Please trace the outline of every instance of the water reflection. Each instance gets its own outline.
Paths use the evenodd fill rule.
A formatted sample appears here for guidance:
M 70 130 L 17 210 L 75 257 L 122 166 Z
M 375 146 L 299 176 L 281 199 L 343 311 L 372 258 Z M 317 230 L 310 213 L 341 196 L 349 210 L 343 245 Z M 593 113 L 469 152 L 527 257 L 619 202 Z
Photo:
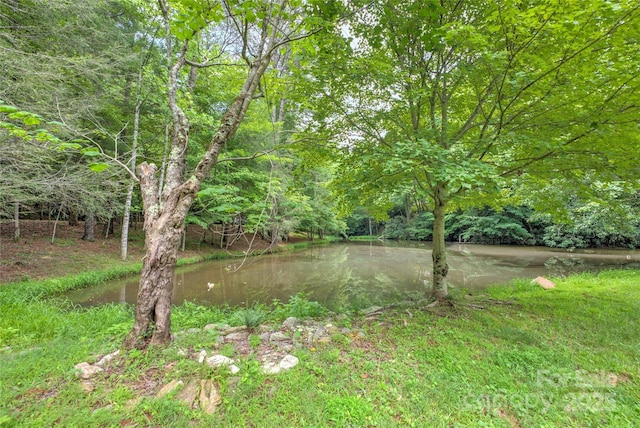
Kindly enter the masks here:
M 260 256 L 252 258 L 210 262 L 178 269 L 174 284 L 173 300 L 176 305 L 186 300 L 203 304 L 228 305 L 249 305 L 256 301 L 270 303 L 274 298 L 282 301 L 299 292 L 332 308 L 362 307 L 373 304 L 381 304 L 424 295 L 431 286 L 431 248 L 429 244 L 420 245 L 368 243 L 350 243 L 319 247 L 299 252 Z M 633 251 L 611 250 L 576 252 L 562 252 L 541 248 L 452 244 L 448 247 L 449 279 L 451 287 L 481 288 L 491 284 L 504 283 L 515 277 L 558 276 L 585 271 L 593 271 L 622 266 L 640 268 L 640 255 Z M 67 294 L 72 301 L 85 305 L 121 302 L 135 303 L 139 278 L 134 277 Z

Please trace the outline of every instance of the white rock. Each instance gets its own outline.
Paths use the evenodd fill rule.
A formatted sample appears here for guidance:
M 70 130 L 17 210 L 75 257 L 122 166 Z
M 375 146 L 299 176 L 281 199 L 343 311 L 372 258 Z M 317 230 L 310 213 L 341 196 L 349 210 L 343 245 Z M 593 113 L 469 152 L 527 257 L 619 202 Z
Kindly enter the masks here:
M 211 367 L 214 368 L 231 365 L 235 362 L 232 359 L 222 355 L 215 355 L 206 359 L 207 364 Z
M 288 370 L 298 365 L 299 361 L 300 360 L 296 357 L 292 355 L 288 354 L 281 360 L 278 366 L 283 370 Z
M 265 363 L 262 369 L 263 373 L 266 374 L 278 374 L 281 370 L 281 369 L 278 363 L 274 362 L 269 362 Z
M 199 364 L 202 364 L 204 361 L 207 355 L 207 352 L 205 350 L 201 350 L 199 354 L 198 361 Z
M 101 367 L 103 366 L 110 361 L 116 356 L 119 355 L 120 351 L 121 350 L 117 350 L 101 358 L 96 364 L 96 365 Z

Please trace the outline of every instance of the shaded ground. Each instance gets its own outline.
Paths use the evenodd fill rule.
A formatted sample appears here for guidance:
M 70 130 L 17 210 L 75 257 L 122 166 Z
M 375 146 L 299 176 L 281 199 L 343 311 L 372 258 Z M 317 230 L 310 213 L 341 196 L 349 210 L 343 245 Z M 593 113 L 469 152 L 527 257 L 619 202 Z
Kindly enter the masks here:
M 82 241 L 84 226 L 82 221 L 76 226 L 69 226 L 66 221 L 59 221 L 56 226 L 55 221 L 39 220 L 21 220 L 21 237 L 17 242 L 13 242 L 14 226 L 12 221 L 0 222 L 0 283 L 24 280 L 49 278 L 87 271 L 105 269 L 117 263 L 132 263 L 139 262 L 143 256 L 144 238 L 141 224 L 131 226 L 128 250 L 128 258 L 126 262 L 120 261 L 120 230 L 117 225 L 114 233 L 105 238 L 105 228 L 102 223 L 95 227 L 95 242 Z M 202 229 L 194 224 L 188 227 L 185 251 L 180 253 L 181 258 L 194 257 L 219 251 L 246 251 L 251 243 L 251 250 L 263 250 L 268 248 L 269 244 L 258 236 L 248 235 L 239 237 L 227 248 L 221 250 L 219 244 L 211 245 L 211 233 L 206 234 L 208 243 L 202 242 Z

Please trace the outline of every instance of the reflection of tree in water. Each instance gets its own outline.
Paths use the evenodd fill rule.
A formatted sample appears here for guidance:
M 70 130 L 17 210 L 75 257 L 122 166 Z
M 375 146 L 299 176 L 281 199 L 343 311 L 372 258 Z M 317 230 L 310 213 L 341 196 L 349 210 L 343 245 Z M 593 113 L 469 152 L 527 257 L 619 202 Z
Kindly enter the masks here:
M 516 257 L 509 259 L 482 254 L 475 254 L 469 251 L 450 251 L 449 262 L 450 266 L 449 277 L 450 284 L 454 286 L 464 287 L 468 286 L 472 287 L 480 285 L 478 283 L 487 283 L 499 282 L 504 279 L 521 276 L 524 269 L 532 265 L 532 258 L 526 257 Z
M 547 258 L 547 260 L 544 265 L 549 271 L 550 276 L 560 276 L 569 272 L 579 272 L 583 271 L 588 270 L 589 266 L 585 262 L 585 260 L 581 258 L 565 257 L 554 257 Z
M 311 262 L 307 264 L 304 274 L 302 288 L 309 300 L 316 300 L 333 309 L 343 307 L 348 300 L 348 296 L 345 293 L 346 284 L 351 280 L 352 274 L 352 270 L 348 263 L 349 257 L 348 247 L 344 246 L 338 252 L 331 248 L 331 251 L 319 251 L 324 249 L 320 249 L 317 252 L 311 253 Z

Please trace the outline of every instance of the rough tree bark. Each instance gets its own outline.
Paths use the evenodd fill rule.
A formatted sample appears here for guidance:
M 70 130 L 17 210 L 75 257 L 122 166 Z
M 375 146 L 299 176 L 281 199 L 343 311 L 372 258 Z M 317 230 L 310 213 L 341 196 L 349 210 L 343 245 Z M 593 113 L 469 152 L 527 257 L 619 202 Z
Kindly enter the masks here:
M 86 217 L 84 227 L 84 233 L 82 239 L 88 241 L 92 242 L 95 241 L 94 233 L 95 225 L 95 217 L 92 211 L 86 215 Z
M 445 221 L 447 198 L 447 191 L 444 184 L 437 184 L 434 189 L 434 206 L 433 213 L 434 217 L 432 258 L 433 264 L 433 297 L 440 302 L 448 297 L 448 287 L 447 283 L 448 265 L 446 259 L 445 236 Z
M 162 190 L 155 165 L 144 162 L 138 166 L 144 215 L 145 251 L 137 301 L 134 325 L 123 344 L 127 348 L 166 344 L 170 339 L 170 308 L 176 260 L 185 218 L 203 180 L 208 176 L 224 145 L 235 133 L 243 119 L 258 87 L 261 77 L 268 68 L 274 48 L 287 41 L 277 34 L 281 21 L 280 15 L 267 16 L 261 23 L 261 39 L 252 59 L 248 64 L 248 73 L 242 89 L 228 109 L 194 171 L 185 178 L 186 153 L 189 133 L 189 122 L 178 102 L 179 73 L 187 61 L 186 56 L 190 40 L 184 41 L 176 60 L 172 51 L 172 43 L 169 8 L 165 0 L 158 0 L 165 24 L 168 67 L 168 104 L 171 111 L 173 124 L 166 173 Z M 279 9 L 272 10 L 282 10 L 286 3 L 282 0 Z

